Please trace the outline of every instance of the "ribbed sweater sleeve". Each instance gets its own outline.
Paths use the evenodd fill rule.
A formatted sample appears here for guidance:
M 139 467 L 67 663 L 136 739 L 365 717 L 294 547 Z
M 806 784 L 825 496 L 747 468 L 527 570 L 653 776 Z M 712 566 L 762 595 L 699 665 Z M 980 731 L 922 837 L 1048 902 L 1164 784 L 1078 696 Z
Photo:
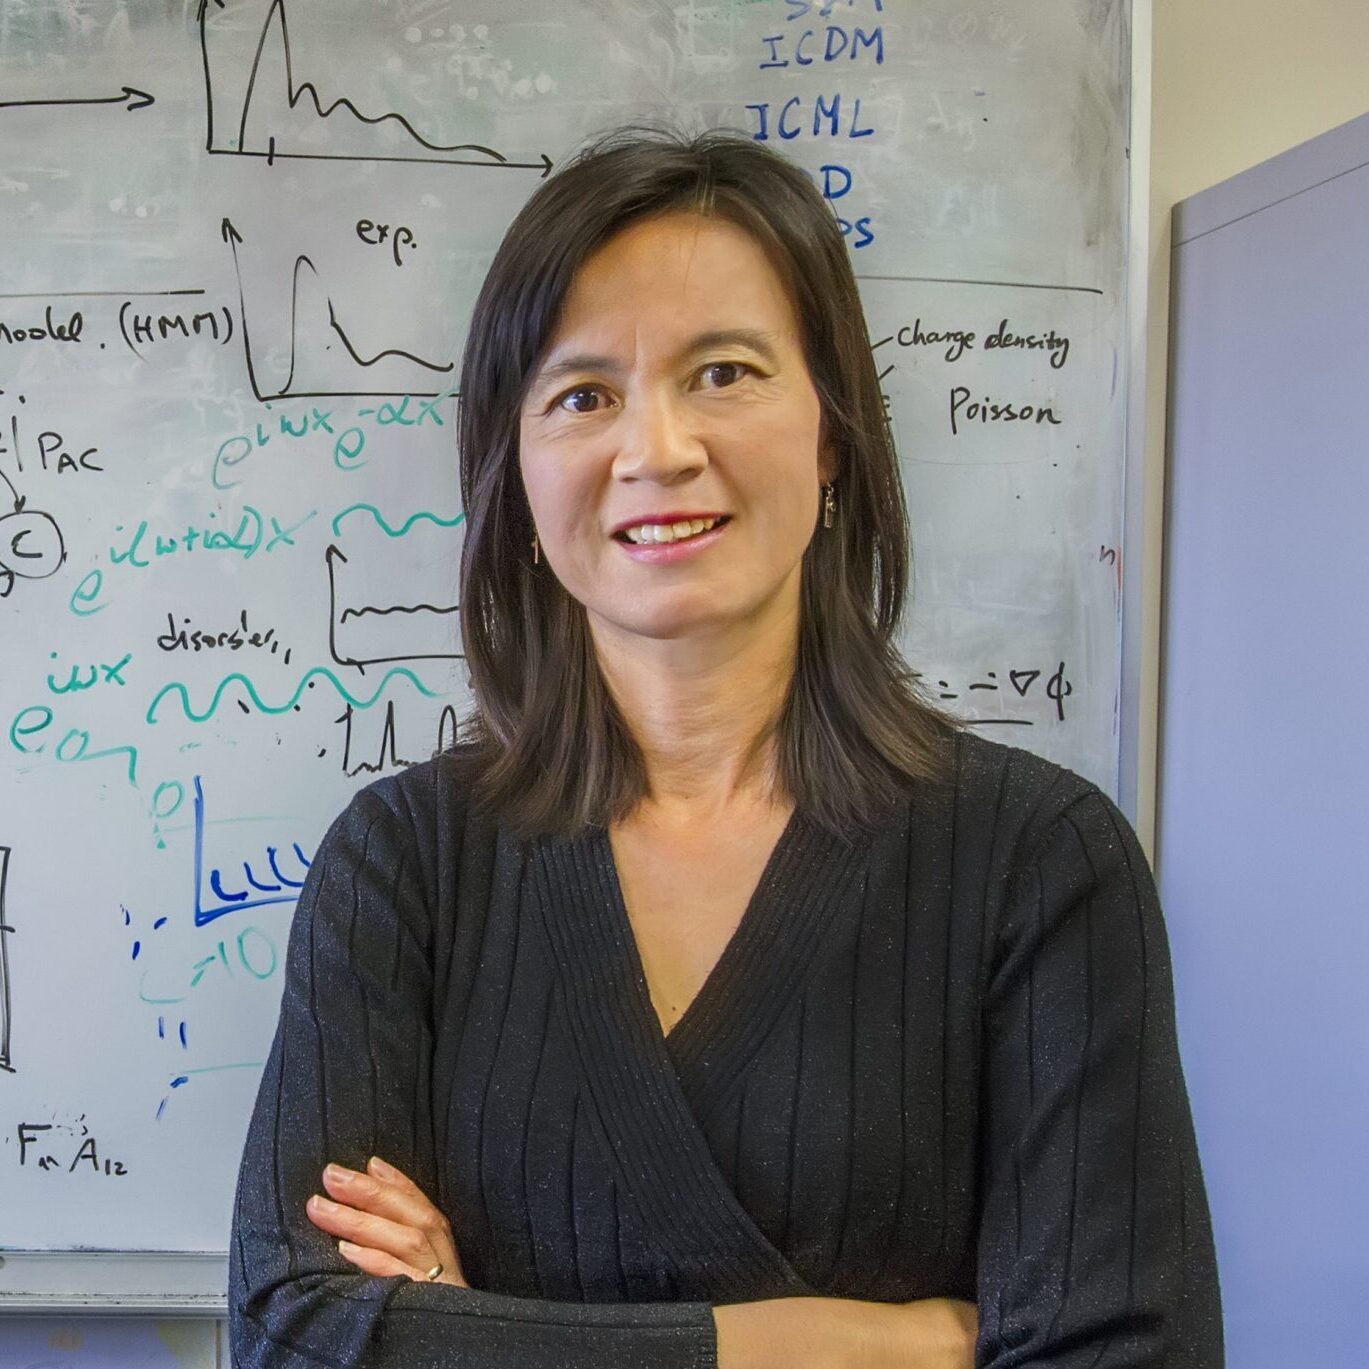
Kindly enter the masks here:
M 1223 1362 L 1221 1315 L 1211 1230 L 1176 1037 L 1169 946 L 1151 873 L 1127 819 L 1092 786 L 1044 823 L 1045 831 L 1028 841 L 1012 876 L 990 966 L 984 1013 L 984 1202 L 979 1235 L 979 1369 L 1142 1369 L 1217 1369 Z
M 360 1274 L 304 1213 L 308 1195 L 320 1191 L 322 1167 L 330 1160 L 359 1170 L 373 1153 L 393 1161 L 433 1197 L 437 1193 L 429 1078 L 432 1049 L 432 925 L 417 867 L 419 856 L 398 789 L 385 779 L 360 792 L 329 830 L 310 868 L 292 924 L 279 1022 L 250 1124 L 239 1175 L 230 1252 L 229 1323 L 233 1362 L 240 1369 L 304 1369 L 308 1366 L 402 1369 L 716 1369 L 716 1329 L 709 1304 L 697 1302 L 578 1304 Z

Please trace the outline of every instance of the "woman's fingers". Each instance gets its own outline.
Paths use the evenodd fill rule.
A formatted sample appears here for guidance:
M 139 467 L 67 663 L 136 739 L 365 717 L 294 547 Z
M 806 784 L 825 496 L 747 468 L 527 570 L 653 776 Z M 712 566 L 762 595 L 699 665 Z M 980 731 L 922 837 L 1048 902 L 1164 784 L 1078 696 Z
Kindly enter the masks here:
M 409 1193 L 431 1206 L 421 1188 L 400 1170 L 384 1161 L 378 1156 L 373 1156 L 368 1160 L 367 1171 L 378 1179 L 392 1184 L 398 1189 Z
M 428 1270 L 420 1270 L 384 1252 L 356 1245 L 346 1241 L 339 1241 L 340 1253 L 363 1272 L 381 1277 L 404 1276 L 414 1281 L 428 1282 Z M 433 1282 L 462 1286 L 450 1271 L 444 1270 Z
M 447 1263 L 426 1232 L 420 1229 L 333 1201 L 316 1194 L 310 1198 L 306 1208 L 311 1221 L 329 1234 L 393 1256 L 414 1267 L 429 1267 L 438 1262 Z
M 323 1172 L 323 1184 L 333 1201 L 314 1194 L 306 1208 L 311 1221 L 325 1231 L 418 1271 L 421 1278 L 436 1264 L 444 1266 L 441 1281 L 467 1286 L 448 1220 L 417 1186 L 399 1171 L 373 1157 L 367 1174 L 330 1164 Z
M 322 1172 L 323 1184 L 329 1195 L 337 1201 L 439 1236 L 445 1235 L 448 1229 L 447 1220 L 415 1185 L 406 1186 L 330 1163 Z
M 368 1160 L 367 1175 L 380 1186 L 381 1193 L 390 1195 L 396 1207 L 387 1210 L 391 1216 L 395 1209 L 404 1214 L 400 1219 L 416 1224 L 429 1233 L 434 1246 L 446 1268 L 455 1270 L 458 1284 L 467 1286 L 449 1221 L 416 1183 L 401 1171 L 376 1155 Z

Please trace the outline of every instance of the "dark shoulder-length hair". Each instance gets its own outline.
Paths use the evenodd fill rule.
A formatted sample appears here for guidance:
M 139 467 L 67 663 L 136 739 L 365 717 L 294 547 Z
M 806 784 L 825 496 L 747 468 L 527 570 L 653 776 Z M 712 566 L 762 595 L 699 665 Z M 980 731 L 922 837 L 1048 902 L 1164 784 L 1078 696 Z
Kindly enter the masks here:
M 945 780 L 955 721 L 928 702 L 894 644 L 908 580 L 909 532 L 903 490 L 854 276 L 837 219 L 805 172 L 746 135 L 714 129 L 693 137 L 667 128 L 632 126 L 601 135 L 542 184 L 511 223 L 483 284 L 468 332 L 461 373 L 458 429 L 465 535 L 460 574 L 460 621 L 476 709 L 463 723 L 461 755 L 472 766 L 473 796 L 517 836 L 570 835 L 629 816 L 646 793 L 644 759 L 600 672 L 583 608 L 532 553 L 534 527 L 519 464 L 520 408 L 553 335 L 574 276 L 586 259 L 629 224 L 674 211 L 727 220 L 752 235 L 789 290 L 836 466 L 834 525 L 818 527 L 803 557 L 800 620 L 794 672 L 781 710 L 760 742 L 775 739 L 776 784 L 811 817 L 836 832 L 872 826 L 917 783 Z

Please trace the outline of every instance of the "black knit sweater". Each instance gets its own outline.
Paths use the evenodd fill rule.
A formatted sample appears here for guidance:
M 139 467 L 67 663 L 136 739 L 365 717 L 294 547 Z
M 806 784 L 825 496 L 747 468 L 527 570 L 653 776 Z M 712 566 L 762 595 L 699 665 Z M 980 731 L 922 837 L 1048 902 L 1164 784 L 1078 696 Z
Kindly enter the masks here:
M 916 791 L 872 837 L 842 840 L 797 810 L 780 839 L 739 926 L 702 991 L 667 1036 L 653 1012 L 605 832 L 516 844 L 464 801 L 458 762 L 442 757 L 368 786 L 333 824 L 312 865 L 292 926 L 282 1009 L 242 1159 L 230 1256 L 230 1340 L 240 1369 L 354 1365 L 380 1369 L 702 1369 L 717 1366 L 713 1305 L 805 1294 L 896 1302 L 947 1295 L 979 1304 L 979 1367 L 1212 1369 L 1222 1363 L 1220 1307 L 1209 1219 L 1175 1035 L 1168 944 L 1150 872 L 1127 821 L 1094 785 L 1038 757 L 964 733 L 957 738 L 954 786 Z M 449 1217 L 470 1289 L 360 1275 L 304 1214 L 326 1160 L 361 1169 L 377 1153 L 410 1174 Z

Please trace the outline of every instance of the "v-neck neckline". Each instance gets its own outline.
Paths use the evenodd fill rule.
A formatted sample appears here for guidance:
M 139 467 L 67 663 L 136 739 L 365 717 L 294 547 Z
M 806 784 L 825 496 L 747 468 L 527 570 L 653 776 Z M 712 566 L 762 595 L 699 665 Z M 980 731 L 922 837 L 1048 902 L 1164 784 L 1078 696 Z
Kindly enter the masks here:
M 775 846 L 739 925 L 690 1007 L 666 1036 L 653 1006 L 622 897 L 606 827 L 593 827 L 572 838 L 536 838 L 524 870 L 527 894 L 543 929 L 557 985 L 555 1003 L 582 1083 L 588 1116 L 600 1131 L 624 1193 L 638 1206 L 656 1239 L 684 1273 L 688 1285 L 746 1300 L 813 1293 L 757 1226 L 718 1167 L 703 1126 L 745 1081 L 747 1070 L 785 1015 L 801 1009 L 804 992 L 833 933 L 859 916 L 867 883 L 870 838 L 844 839 L 796 809 Z
M 595 827 L 590 838 L 596 843 L 610 893 L 613 913 L 630 966 L 632 980 L 666 1047 L 677 1057 L 699 1031 L 698 1022 L 714 1017 L 718 1005 L 732 1000 L 739 964 L 747 959 L 747 951 L 767 929 L 766 909 L 777 888 L 784 884 L 784 869 L 788 852 L 804 824 L 802 810 L 795 805 L 775 841 L 740 918 L 712 968 L 682 1014 L 667 1031 L 653 1003 L 641 953 L 627 905 L 609 828 Z
M 844 836 L 834 833 L 798 805 L 775 844 L 738 925 L 694 999 L 667 1034 L 654 1007 L 623 898 L 606 825 L 595 825 L 570 838 L 540 837 L 535 844 L 535 878 L 542 915 L 555 944 L 554 959 L 563 994 L 583 1004 L 603 1041 L 632 1053 L 644 1068 L 668 1072 L 688 1094 L 691 1105 L 703 1111 L 725 1100 L 782 1016 L 797 1005 L 834 921 L 857 912 L 871 845 L 871 833 Z

